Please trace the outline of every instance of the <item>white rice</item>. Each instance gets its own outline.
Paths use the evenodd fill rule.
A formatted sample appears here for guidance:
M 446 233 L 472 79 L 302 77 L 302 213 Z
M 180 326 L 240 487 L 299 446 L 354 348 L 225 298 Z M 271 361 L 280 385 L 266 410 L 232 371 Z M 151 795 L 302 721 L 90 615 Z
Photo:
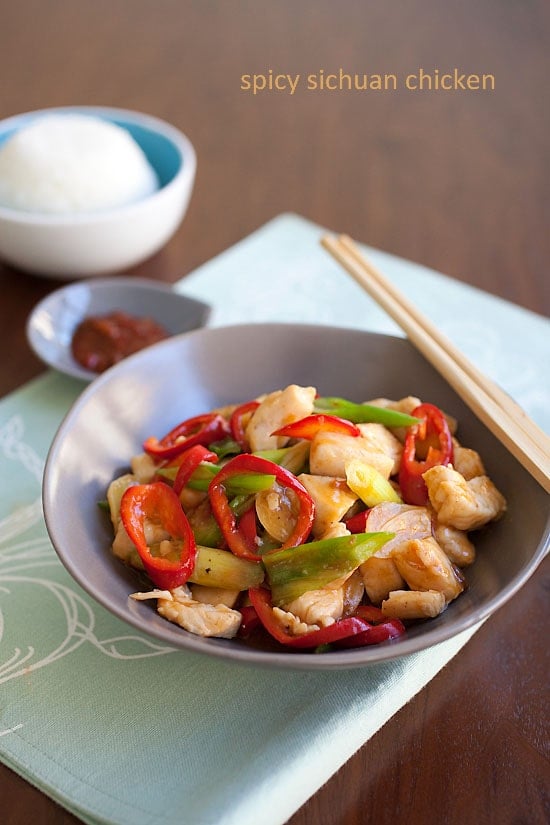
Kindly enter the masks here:
M 159 186 L 157 176 L 140 147 L 126 130 L 100 118 L 77 114 L 52 114 L 39 117 L 16 133 L 0 147 L 0 206 L 37 213 L 58 214 L 96 212 L 131 204 L 153 193 Z

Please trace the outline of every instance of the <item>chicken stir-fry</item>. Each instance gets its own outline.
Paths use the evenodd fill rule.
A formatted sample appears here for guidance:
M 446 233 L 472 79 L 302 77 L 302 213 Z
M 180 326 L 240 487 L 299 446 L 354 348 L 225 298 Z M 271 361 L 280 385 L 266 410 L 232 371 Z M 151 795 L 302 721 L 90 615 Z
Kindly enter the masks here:
M 457 440 L 458 424 L 448 413 L 411 395 L 396 401 L 380 398 L 359 404 L 344 399 L 319 397 L 316 388 L 293 385 L 242 403 L 187 419 L 162 438 L 148 438 L 142 453 L 131 458 L 131 471 L 113 481 L 106 494 L 114 533 L 112 551 L 121 561 L 146 573 L 153 587 L 131 596 L 138 601 L 154 600 L 159 615 L 196 635 L 230 638 L 266 633 L 288 649 L 328 650 L 391 641 L 404 633 L 407 623 L 438 617 L 466 588 L 465 569 L 476 560 L 471 533 L 504 515 L 506 500 L 488 477 L 480 455 Z
M 241 614 L 237 611 L 232 609 L 221 601 L 215 603 L 203 602 L 193 599 L 191 592 L 184 585 L 168 591 L 152 591 L 132 594 L 132 598 L 141 601 L 152 598 L 156 599 L 158 613 L 165 618 L 179 625 L 190 632 L 203 636 L 215 636 L 225 638 L 234 638 L 241 622 Z

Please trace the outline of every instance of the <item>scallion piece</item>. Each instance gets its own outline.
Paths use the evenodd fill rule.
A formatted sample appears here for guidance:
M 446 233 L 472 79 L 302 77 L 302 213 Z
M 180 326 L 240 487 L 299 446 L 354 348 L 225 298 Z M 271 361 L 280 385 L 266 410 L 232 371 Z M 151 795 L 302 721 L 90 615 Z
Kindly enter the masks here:
M 270 488 L 274 484 L 275 476 L 270 474 L 247 474 L 243 473 L 235 476 L 228 480 L 226 487 L 228 495 L 233 496 L 259 492 Z M 186 487 L 201 492 L 207 492 L 212 480 L 220 470 L 220 466 L 207 462 L 202 462 L 192 475 Z M 157 470 L 157 473 L 168 479 L 173 481 L 177 472 L 177 468 L 170 467 Z
M 374 405 L 354 403 L 348 400 L 336 397 L 321 397 L 314 400 L 314 412 L 329 414 L 346 419 L 354 423 L 379 423 L 389 427 L 407 427 L 418 423 L 419 419 L 398 411 Z
M 393 533 L 379 532 L 357 534 L 312 542 L 266 554 L 262 559 L 265 566 L 272 593 L 272 602 L 276 607 L 294 600 L 308 591 L 320 589 L 354 570 L 378 550 L 390 539 L 394 537 Z

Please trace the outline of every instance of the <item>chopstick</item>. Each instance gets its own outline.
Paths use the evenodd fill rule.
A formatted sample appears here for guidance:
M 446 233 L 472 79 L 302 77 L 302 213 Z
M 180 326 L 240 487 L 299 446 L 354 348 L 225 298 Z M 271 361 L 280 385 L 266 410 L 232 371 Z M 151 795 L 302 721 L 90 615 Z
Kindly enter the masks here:
M 323 246 L 391 317 L 403 330 L 413 344 L 445 379 L 473 412 L 546 491 L 550 493 L 550 438 L 525 412 L 516 402 L 479 370 L 392 284 L 365 257 L 354 242 L 346 235 L 335 236 L 326 235 L 320 240 Z

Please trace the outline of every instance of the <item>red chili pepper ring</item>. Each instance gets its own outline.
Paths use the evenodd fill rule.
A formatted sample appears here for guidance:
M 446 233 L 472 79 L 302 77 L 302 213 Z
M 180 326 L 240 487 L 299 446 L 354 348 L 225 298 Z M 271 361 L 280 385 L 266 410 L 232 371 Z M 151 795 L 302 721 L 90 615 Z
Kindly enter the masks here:
M 424 403 L 414 409 L 412 415 L 420 419 L 419 423 L 408 427 L 401 462 L 399 474 L 399 483 L 403 498 L 408 504 L 425 506 L 428 501 L 428 495 L 427 488 L 422 476 L 431 467 L 439 465 L 447 465 L 453 461 L 453 448 L 452 437 L 445 416 L 439 408 L 432 404 Z
M 155 585 L 161 589 L 172 589 L 185 583 L 193 571 L 196 557 L 196 544 L 192 530 L 182 508 L 178 497 L 171 488 L 163 482 L 130 486 L 122 496 L 120 513 L 125 530 L 137 549 L 146 571 Z M 178 559 L 174 560 L 160 556 L 153 556 L 147 542 L 145 531 L 145 523 L 147 519 L 159 523 L 172 538 L 181 541 L 181 547 Z
M 298 497 L 300 508 L 294 529 L 284 544 L 283 548 L 296 546 L 304 542 L 310 533 L 315 513 L 315 505 L 307 490 L 295 476 L 284 468 L 264 458 L 246 453 L 236 456 L 227 463 L 213 479 L 209 487 L 209 495 L 212 511 L 230 549 L 237 556 L 256 561 L 260 560 L 261 556 L 251 551 L 247 541 L 238 527 L 236 518 L 230 507 L 224 485 L 232 476 L 243 473 L 257 473 L 274 475 L 278 483 L 291 489 Z
M 143 447 L 146 453 L 159 460 L 168 460 L 173 458 L 196 444 L 205 446 L 223 438 L 230 432 L 227 422 L 221 415 L 214 413 L 207 414 L 195 416 L 180 423 L 161 439 L 150 437 L 144 442 Z

